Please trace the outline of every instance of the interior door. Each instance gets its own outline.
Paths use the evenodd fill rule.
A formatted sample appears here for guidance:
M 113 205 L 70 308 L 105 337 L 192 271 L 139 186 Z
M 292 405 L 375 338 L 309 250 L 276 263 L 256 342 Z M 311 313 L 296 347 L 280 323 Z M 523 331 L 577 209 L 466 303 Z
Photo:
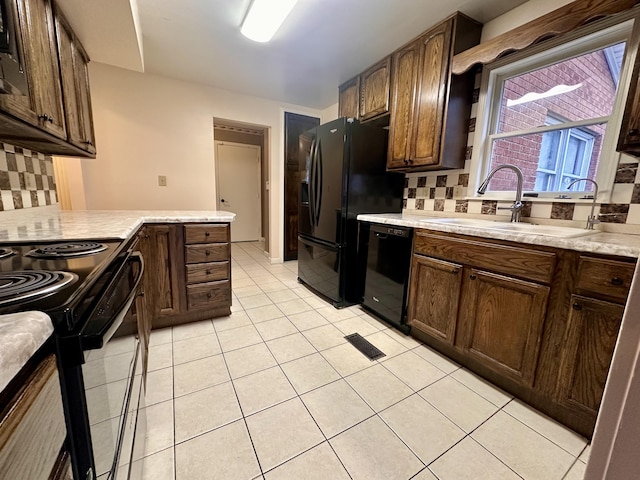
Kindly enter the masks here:
M 226 142 L 216 142 L 216 157 L 217 201 L 218 209 L 235 213 L 236 217 L 231 228 L 231 242 L 248 241 L 258 241 L 261 236 L 260 159 L 260 147 L 251 145 L 237 144 Z

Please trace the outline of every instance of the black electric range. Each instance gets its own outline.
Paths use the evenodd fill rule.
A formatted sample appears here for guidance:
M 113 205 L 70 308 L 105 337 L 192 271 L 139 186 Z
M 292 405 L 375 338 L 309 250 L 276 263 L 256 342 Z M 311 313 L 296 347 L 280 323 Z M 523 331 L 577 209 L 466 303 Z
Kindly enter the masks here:
M 55 350 L 68 435 L 65 446 L 69 452 L 74 478 L 93 480 L 104 477 L 113 480 L 133 478 L 133 447 L 143 445 L 144 434 L 138 412 L 141 401 L 141 382 L 134 381 L 141 373 L 139 336 L 118 337 L 118 332 L 141 290 L 144 262 L 137 248 L 137 237 L 127 241 L 114 240 L 98 241 L 46 242 L 34 244 L 0 244 L 0 314 L 32 310 L 46 312 L 53 321 Z M 109 348 L 115 341 L 120 347 Z
M 40 242 L 36 244 L 0 244 L 0 314 L 11 313 L 29 310 L 43 311 L 49 314 L 57 331 L 65 330 L 70 331 L 74 330 L 91 306 L 92 302 L 103 288 L 110 275 L 102 275 L 111 268 L 117 268 L 113 261 L 117 258 L 124 246 L 121 240 L 93 241 L 47 242 Z

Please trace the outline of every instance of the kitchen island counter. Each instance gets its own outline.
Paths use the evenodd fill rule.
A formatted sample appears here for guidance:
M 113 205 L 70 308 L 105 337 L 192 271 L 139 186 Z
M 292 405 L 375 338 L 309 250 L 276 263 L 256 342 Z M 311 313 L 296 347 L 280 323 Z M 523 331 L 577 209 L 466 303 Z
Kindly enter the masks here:
M 467 223 L 447 223 L 446 218 L 467 218 L 462 216 L 451 217 L 404 214 L 399 213 L 395 214 L 364 214 L 358 215 L 357 220 L 390 225 L 410 227 L 456 234 L 467 235 L 537 245 L 560 248 L 577 251 L 636 258 L 640 257 L 640 235 L 602 232 L 589 233 L 585 230 L 584 235 L 568 238 L 535 233 L 535 224 L 530 231 L 516 231 L 483 227 L 483 225 L 500 225 L 500 223 L 487 220 L 478 220 L 476 225 L 473 218 Z M 550 225 L 540 226 L 541 228 L 554 229 Z M 575 228 L 576 232 L 580 234 L 580 229 Z
M 53 332 L 53 326 L 49 316 L 44 313 L 36 311 L 28 311 L 11 314 L 0 315 L 0 391 L 2 391 L 42 345 L 49 339 Z
M 233 222 L 235 213 L 224 211 L 133 210 L 111 211 L 107 210 L 83 211 L 63 211 L 57 205 L 44 207 L 6 211 L 0 213 L 0 242 L 38 242 L 62 240 L 126 239 L 145 223 L 220 222 L 224 223 Z

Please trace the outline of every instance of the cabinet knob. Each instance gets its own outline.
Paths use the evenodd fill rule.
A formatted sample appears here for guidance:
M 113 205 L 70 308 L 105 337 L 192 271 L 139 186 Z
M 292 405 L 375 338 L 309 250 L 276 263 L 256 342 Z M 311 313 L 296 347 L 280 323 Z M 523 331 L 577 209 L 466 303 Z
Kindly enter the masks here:
M 89 146 L 93 146 L 93 142 L 90 140 L 85 140 L 85 143 Z
M 38 115 L 38 119 L 46 121 L 49 120 L 49 116 L 45 113 L 44 114 L 40 114 Z
M 623 285 L 624 282 L 623 279 L 622 279 L 618 277 L 613 277 L 611 280 L 611 284 L 615 286 L 619 286 Z
M 205 237 L 209 237 L 210 235 L 210 233 L 209 232 L 205 232 Z
M 454 275 L 457 275 L 459 273 L 459 269 L 455 268 L 457 269 L 452 270 L 452 272 L 450 272 Z
M 211 275 L 212 271 L 208 269 L 205 271 L 206 276 L 207 275 Z
M 206 250 L 205 253 L 206 256 L 209 256 L 211 252 L 208 250 Z
M 210 291 L 209 293 L 206 294 L 208 295 L 206 295 L 208 299 L 211 299 L 213 295 Z
M 582 310 L 583 306 L 577 302 L 573 304 L 572 307 L 575 310 Z
M 471 274 L 469 278 L 472 280 L 476 280 L 477 278 L 477 276 L 473 274 Z
M 636 136 L 640 135 L 640 130 L 637 128 L 633 128 L 629 130 L 628 133 L 629 136 Z

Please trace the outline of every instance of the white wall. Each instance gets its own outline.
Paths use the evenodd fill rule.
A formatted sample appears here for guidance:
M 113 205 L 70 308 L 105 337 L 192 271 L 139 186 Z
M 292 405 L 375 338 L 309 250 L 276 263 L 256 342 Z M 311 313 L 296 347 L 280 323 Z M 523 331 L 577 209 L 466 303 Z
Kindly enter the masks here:
M 321 111 L 321 123 L 323 124 L 338 118 L 339 105 L 336 101 L 336 103 L 332 105 Z M 337 86 L 336 88 L 336 97 L 337 95 Z
M 245 96 L 214 88 L 153 75 L 134 72 L 96 63 L 90 63 L 90 78 L 98 157 L 94 160 L 83 160 L 82 165 L 87 209 L 216 209 L 213 128 L 213 116 L 270 127 L 270 139 L 281 139 L 282 111 L 290 108 L 309 115 L 320 116 L 319 111 L 254 97 Z M 272 258 L 279 259 L 283 248 L 282 228 L 283 166 L 284 158 L 282 142 L 272 141 L 269 148 L 270 164 L 270 241 Z M 157 175 L 167 176 L 167 187 L 158 187 Z

